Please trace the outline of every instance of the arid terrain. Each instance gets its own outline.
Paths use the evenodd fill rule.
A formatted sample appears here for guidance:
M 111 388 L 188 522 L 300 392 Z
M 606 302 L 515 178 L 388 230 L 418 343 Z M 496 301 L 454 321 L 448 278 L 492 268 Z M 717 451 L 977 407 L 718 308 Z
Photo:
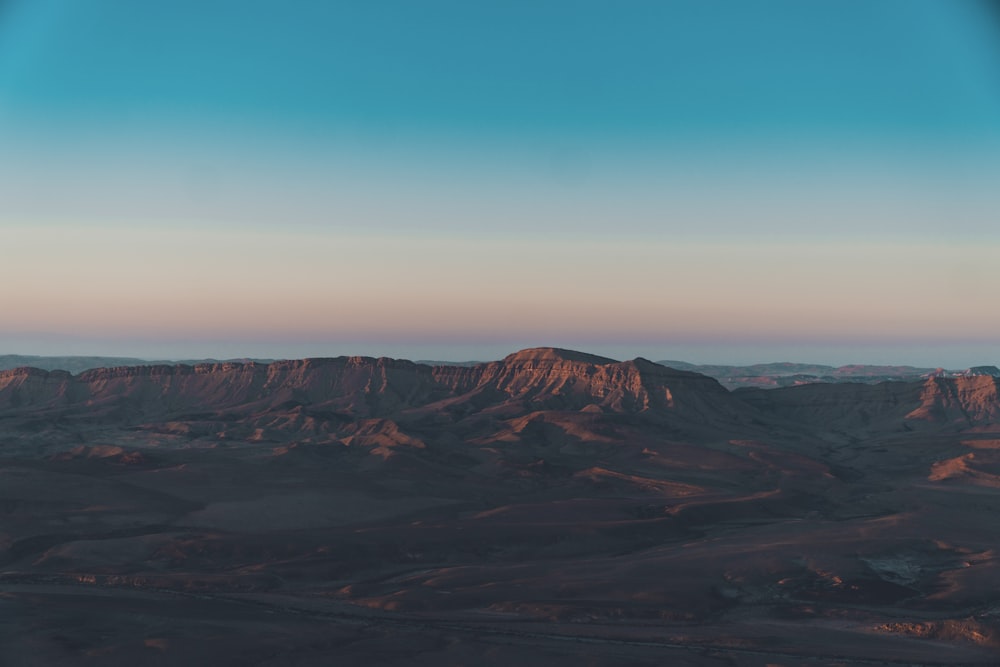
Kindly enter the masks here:
M 663 360 L 655 363 L 676 369 L 696 372 L 717 379 L 725 388 L 772 388 L 820 382 L 826 383 L 853 382 L 872 384 L 890 381 L 916 381 L 934 377 L 946 377 L 953 378 L 987 374 L 1000 376 L 1000 370 L 995 366 L 984 366 L 958 370 L 925 367 L 853 364 L 836 367 L 827 365 L 783 362 L 746 365 L 695 364 L 683 361 Z M 50 370 L 64 370 L 75 373 L 98 368 L 145 365 L 191 365 L 224 363 L 228 361 L 270 363 L 274 359 L 240 359 L 223 361 L 212 359 L 159 360 L 155 361 L 124 357 L 76 356 L 37 356 L 0 354 L 0 370 L 28 367 Z M 485 362 L 469 361 L 460 362 L 424 360 L 416 363 L 434 366 L 477 366 Z
M 430 366 L 401 360 L 350 357 L 288 361 L 99 368 L 78 373 L 22 368 L 0 371 L 0 665 L 741 665 L 995 665 L 1000 663 L 1000 392 L 1000 379 L 987 374 L 871 384 L 845 382 L 731 391 L 709 377 L 639 359 L 621 362 L 567 350 L 537 348 L 479 365 Z

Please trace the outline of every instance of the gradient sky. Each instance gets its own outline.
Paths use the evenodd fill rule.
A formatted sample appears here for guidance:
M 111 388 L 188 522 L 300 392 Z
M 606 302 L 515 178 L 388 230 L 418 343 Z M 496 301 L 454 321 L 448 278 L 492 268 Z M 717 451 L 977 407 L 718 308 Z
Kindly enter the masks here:
M 779 360 L 964 366 L 1000 362 L 1000 310 L 995 288 L 1000 244 L 1000 7 L 984 0 L 431 1 L 264 1 L 0 0 L 0 353 L 133 355 L 157 358 L 364 354 L 443 359 L 495 358 L 522 346 L 557 345 L 616 356 L 742 363 Z

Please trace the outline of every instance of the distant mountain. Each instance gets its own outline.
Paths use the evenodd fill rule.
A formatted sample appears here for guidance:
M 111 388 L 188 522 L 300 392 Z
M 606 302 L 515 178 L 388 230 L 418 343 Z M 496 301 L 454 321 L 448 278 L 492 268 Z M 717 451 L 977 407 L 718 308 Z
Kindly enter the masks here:
M 138 358 L 126 357 L 76 356 L 41 356 L 8 354 L 0 356 L 0 370 L 22 367 L 31 367 L 46 370 L 64 370 L 72 373 L 76 373 L 93 368 L 121 366 L 135 366 L 152 363 L 150 361 Z
M 966 376 L 983 376 L 1000 377 L 1000 368 L 994 365 L 989 365 L 987 366 L 978 366 L 972 367 L 967 370 L 960 373 L 959 375 Z
M 122 367 L 129 366 L 186 364 L 191 365 L 201 363 L 218 363 L 216 359 L 176 360 L 151 360 L 129 357 L 81 356 L 43 356 L 6 354 L 0 356 L 0 370 L 11 369 L 21 367 L 31 367 L 46 370 L 64 370 L 74 374 L 94 368 Z M 255 361 L 262 362 L 271 360 L 245 358 L 228 361 Z
M 742 366 L 736 365 L 698 364 L 672 360 L 664 360 L 656 362 L 662 365 L 701 373 L 714 376 L 748 377 L 763 376 L 787 376 L 800 374 L 815 375 L 830 375 L 835 371 L 836 367 L 824 365 L 783 362 L 766 363 Z
M 858 382 L 872 384 L 889 381 L 914 381 L 933 376 L 950 377 L 972 374 L 973 369 L 966 371 L 950 371 L 939 368 L 887 365 L 846 365 L 838 367 L 825 365 L 782 362 L 778 363 L 767 363 L 743 366 L 733 365 L 702 365 L 670 360 L 665 360 L 658 363 L 711 376 L 730 389 L 745 387 L 778 387 L 819 382 L 833 383 L 848 382 Z M 996 368 L 982 366 L 975 368 L 983 369 Z
M 479 365 L 487 362 L 474 360 L 468 361 L 417 360 L 416 359 L 415 363 L 432 366 L 460 366 L 469 367 Z

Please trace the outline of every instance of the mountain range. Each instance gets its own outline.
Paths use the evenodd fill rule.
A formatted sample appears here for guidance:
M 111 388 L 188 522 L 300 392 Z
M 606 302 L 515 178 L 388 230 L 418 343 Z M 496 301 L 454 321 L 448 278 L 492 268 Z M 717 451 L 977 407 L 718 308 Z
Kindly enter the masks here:
M 911 381 L 822 383 L 732 390 L 705 374 L 639 359 L 619 361 L 571 350 L 535 347 L 494 362 L 449 366 L 370 357 L 123 366 L 71 372 L 24 367 L 0 371 L 0 610 L 0 659 L 5 664 L 167 664 L 211 660 L 223 664 L 526 664 L 830 665 L 863 664 L 994 664 L 1000 644 L 1000 575 L 992 526 L 1000 504 L 1000 379 L 986 370 L 950 377 L 937 372 Z
M 839 366 L 783 362 L 742 365 L 698 364 L 673 360 L 663 360 L 655 363 L 668 367 L 695 372 L 715 378 L 727 388 L 788 386 L 818 382 L 862 382 L 872 384 L 889 381 L 913 381 L 931 377 L 958 377 L 987 374 L 1000 376 L 1000 370 L 995 366 L 979 366 L 963 370 L 911 366 L 854 364 Z M 150 365 L 192 365 L 225 363 L 215 359 L 175 360 L 162 360 L 154 361 L 128 357 L 77 356 L 37 356 L 8 354 L 0 356 L 0 370 L 28 367 L 50 370 L 63 370 L 73 373 L 99 368 Z M 477 366 L 485 362 L 469 361 L 462 362 L 422 360 L 415 363 L 432 366 Z M 225 361 L 267 363 L 274 360 L 245 358 Z

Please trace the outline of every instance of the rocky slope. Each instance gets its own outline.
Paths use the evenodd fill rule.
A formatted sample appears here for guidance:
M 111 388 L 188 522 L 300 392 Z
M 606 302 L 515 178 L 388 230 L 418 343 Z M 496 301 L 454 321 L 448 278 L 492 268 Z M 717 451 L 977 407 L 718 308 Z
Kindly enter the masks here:
M 676 422 L 730 425 L 775 420 L 811 425 L 824 424 L 832 430 L 903 430 L 913 428 L 991 428 L 1000 418 L 999 379 L 989 374 L 876 384 L 813 384 L 769 390 L 727 391 L 715 380 L 701 374 L 669 368 L 640 358 L 623 362 L 567 350 L 536 348 L 513 353 L 501 361 L 467 366 L 430 366 L 386 358 L 346 357 L 289 361 L 145 366 L 94 369 L 78 374 L 29 368 L 0 371 L 0 415 L 75 415 L 92 421 L 117 420 L 129 423 L 210 415 L 232 419 L 304 408 L 343 418 L 405 417 L 409 413 L 435 413 L 457 420 L 480 412 L 500 416 L 537 410 L 576 411 L 668 417 Z
M 768 390 L 748 389 L 736 392 L 740 399 L 768 414 L 804 424 L 832 430 L 874 433 L 898 431 L 940 429 L 959 431 L 972 429 L 989 430 L 1000 428 L 1000 379 L 986 374 L 952 378 L 933 377 L 919 382 L 888 382 L 875 385 L 855 384 L 814 384 Z
M 468 367 L 452 366 L 431 367 L 387 358 L 348 357 L 273 362 L 269 364 L 243 363 L 129 367 L 94 369 L 72 376 L 65 372 L 24 368 L 0 372 L 0 411 L 86 408 L 94 411 L 110 405 L 128 405 L 143 416 L 152 417 L 180 413 L 187 410 L 224 410 L 240 407 L 262 411 L 292 404 L 321 405 L 361 416 L 385 415 L 446 400 L 496 407 L 508 403 L 520 408 L 633 412 L 673 410 L 717 418 L 713 411 L 737 411 L 740 406 L 717 382 L 705 376 L 666 368 L 642 359 L 623 362 L 573 352 L 547 348 L 521 351 L 500 361 Z
M 539 347 L 473 366 L 436 366 L 362 357 L 97 369 L 75 375 L 27 368 L 0 372 L 0 664 L 90 665 L 187 664 L 662 665 L 888 664 L 995 665 L 1000 643 L 1000 569 L 993 526 L 1000 504 L 999 380 L 988 374 L 901 383 L 807 385 L 782 389 L 729 391 L 709 377 L 637 359 L 623 362 L 566 350 Z

